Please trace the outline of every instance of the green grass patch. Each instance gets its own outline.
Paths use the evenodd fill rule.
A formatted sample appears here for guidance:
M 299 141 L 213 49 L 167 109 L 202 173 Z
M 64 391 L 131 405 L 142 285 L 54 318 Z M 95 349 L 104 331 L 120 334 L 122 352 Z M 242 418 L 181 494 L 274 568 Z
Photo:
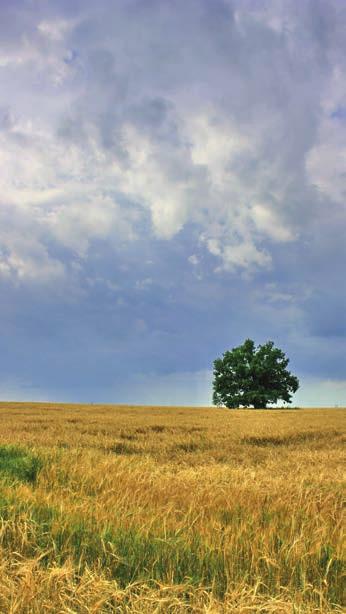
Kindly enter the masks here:
M 100 571 L 110 579 L 115 579 L 122 588 L 133 582 L 187 583 L 194 586 L 202 585 L 212 587 L 218 596 L 223 596 L 227 587 L 227 571 L 222 553 L 216 549 L 208 548 L 198 533 L 188 537 L 172 533 L 162 536 L 144 533 L 139 529 L 107 526 L 101 527 L 91 520 L 87 520 L 81 517 L 66 516 L 54 507 L 16 501 L 15 496 L 10 499 L 0 498 L 0 520 L 4 521 L 0 539 L 0 546 L 8 551 L 20 553 L 23 557 L 34 558 L 44 551 L 48 554 L 40 559 L 40 565 L 45 566 L 54 564 L 63 565 L 66 560 L 72 557 L 80 573 L 91 567 Z
M 93 568 L 110 579 L 115 579 L 122 588 L 134 582 L 173 584 L 185 584 L 208 587 L 220 598 L 224 596 L 228 588 L 242 581 L 252 586 L 259 578 L 264 585 L 258 590 L 274 594 L 279 586 L 285 586 L 297 592 L 305 592 L 307 584 L 324 593 L 332 603 L 342 603 L 343 595 L 341 578 L 343 565 L 330 545 L 326 544 L 318 551 L 294 562 L 287 559 L 287 543 L 283 535 L 275 537 L 270 549 L 279 566 L 266 557 L 252 558 L 252 540 L 250 535 L 241 537 L 234 546 L 224 548 L 221 542 L 208 545 L 199 532 L 176 533 L 168 532 L 163 536 L 158 532 L 143 532 L 140 528 L 128 527 L 101 526 L 92 519 L 69 515 L 51 506 L 28 503 L 16 499 L 15 495 L 9 499 L 0 498 L 0 519 L 3 523 L 0 539 L 0 546 L 11 553 L 18 553 L 25 558 L 34 558 L 46 552 L 40 562 L 41 566 L 62 565 L 69 558 L 73 559 L 80 574 L 87 568 Z M 230 524 L 239 521 L 240 509 L 232 516 L 226 510 L 223 520 Z
M 18 480 L 22 482 L 35 483 L 39 472 L 42 467 L 42 462 L 40 458 L 24 448 L 10 445 L 2 445 L 0 448 L 0 476 L 6 478 Z

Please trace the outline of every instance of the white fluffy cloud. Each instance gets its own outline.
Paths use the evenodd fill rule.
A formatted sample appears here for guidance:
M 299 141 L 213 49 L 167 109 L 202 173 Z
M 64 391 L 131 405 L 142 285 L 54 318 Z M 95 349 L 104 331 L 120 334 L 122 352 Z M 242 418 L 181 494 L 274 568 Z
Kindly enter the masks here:
M 82 12 L 69 15 L 58 9 L 24 10 L 19 25 L 13 24 L 11 44 L 6 36 L 0 48 L 0 81 L 3 100 L 0 116 L 0 186 L 1 230 L 0 275 L 15 275 L 17 279 L 64 276 L 67 263 L 50 248 L 55 242 L 79 257 L 88 257 L 94 240 L 105 241 L 114 246 L 121 240 L 136 240 L 142 215 L 151 219 L 153 237 L 171 240 L 190 223 L 199 229 L 200 244 L 217 259 L 216 269 L 251 271 L 272 266 L 272 245 L 298 240 L 309 217 L 313 185 L 327 198 L 343 205 L 345 198 L 344 167 L 346 159 L 343 131 L 345 117 L 341 118 L 345 97 L 342 81 L 342 55 L 329 34 L 335 30 L 336 2 L 318 23 L 313 6 L 240 3 L 230 4 L 194 2 L 187 7 L 181 3 L 158 12 L 155 3 L 135 9 L 131 6 L 87 3 Z
M 112 169 L 112 163 L 91 140 L 87 149 L 63 142 L 44 126 L 30 121 L 17 120 L 3 112 L 3 130 L 0 134 L 0 160 L 1 164 L 0 183 L 1 197 L 0 210 L 1 272 L 18 280 L 36 280 L 45 281 L 63 277 L 66 272 L 65 263 L 50 253 L 49 244 L 55 242 L 72 251 L 72 256 L 85 257 L 93 240 L 98 239 L 116 242 L 135 239 L 134 228 L 138 215 L 134 210 L 120 207 L 115 198 L 108 195 L 116 186 L 117 173 Z

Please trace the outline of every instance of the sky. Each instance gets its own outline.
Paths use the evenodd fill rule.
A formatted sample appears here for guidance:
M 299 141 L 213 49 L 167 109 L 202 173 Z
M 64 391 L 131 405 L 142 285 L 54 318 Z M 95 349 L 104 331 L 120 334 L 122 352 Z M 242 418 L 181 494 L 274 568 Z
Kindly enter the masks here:
M 301 384 L 292 404 L 311 406 L 346 405 L 346 1 L 331 0 L 0 0 L 0 395 L 1 399 L 113 403 L 210 405 L 213 360 L 250 337 L 259 345 L 270 339 L 286 353 Z

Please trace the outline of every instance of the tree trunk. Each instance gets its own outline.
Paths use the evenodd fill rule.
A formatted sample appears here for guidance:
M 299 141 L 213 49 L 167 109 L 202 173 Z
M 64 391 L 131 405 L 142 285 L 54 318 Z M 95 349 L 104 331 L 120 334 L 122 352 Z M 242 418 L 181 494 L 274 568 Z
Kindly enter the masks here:
M 266 409 L 266 407 L 267 403 L 261 399 L 259 398 L 255 398 L 253 402 L 254 409 Z

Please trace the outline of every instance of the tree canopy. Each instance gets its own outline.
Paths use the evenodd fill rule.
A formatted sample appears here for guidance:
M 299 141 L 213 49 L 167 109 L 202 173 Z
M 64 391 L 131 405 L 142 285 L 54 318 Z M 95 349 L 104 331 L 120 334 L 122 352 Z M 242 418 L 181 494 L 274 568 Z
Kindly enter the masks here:
M 299 380 L 287 370 L 289 360 L 281 349 L 275 347 L 273 342 L 269 341 L 262 345 L 255 346 L 254 341 L 248 339 L 241 345 L 225 352 L 221 358 L 217 358 L 214 363 L 213 401 L 215 405 L 231 408 L 242 407 L 266 408 L 269 403 L 276 403 L 280 400 L 290 403 L 292 395 L 299 388 Z

